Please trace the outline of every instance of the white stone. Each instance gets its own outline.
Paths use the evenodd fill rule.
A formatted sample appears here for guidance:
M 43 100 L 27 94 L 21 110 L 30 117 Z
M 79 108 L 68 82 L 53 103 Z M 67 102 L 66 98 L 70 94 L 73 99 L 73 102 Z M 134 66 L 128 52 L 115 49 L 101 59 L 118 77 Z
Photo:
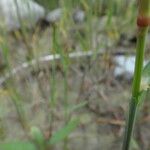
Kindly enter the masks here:
M 73 18 L 76 23 L 82 23 L 84 21 L 85 17 L 85 12 L 82 10 L 76 10 L 73 15 Z
M 48 21 L 50 23 L 54 23 L 60 20 L 62 16 L 62 9 L 60 8 L 58 8 L 54 10 L 49 12 L 46 17 L 46 19 L 45 17 L 46 21 Z
M 41 6 L 35 2 L 31 0 L 0 0 L 0 20 L 3 20 L 3 22 L 1 21 L 0 25 L 4 27 L 6 27 L 7 30 L 10 31 L 17 29 L 21 27 L 21 24 L 24 23 L 22 24 L 26 27 L 30 28 L 34 26 L 37 22 L 39 20 L 45 16 L 45 9 Z M 19 12 L 19 16 L 18 14 L 17 12 Z
M 60 20 L 63 14 L 63 9 L 59 8 L 58 8 L 54 10 L 49 12 L 46 17 L 46 21 L 48 21 L 50 23 L 54 23 Z M 77 23 L 79 23 L 83 22 L 85 18 L 85 14 L 83 10 L 76 10 L 73 14 L 72 16 L 74 21 Z
M 127 79 L 131 79 L 133 76 L 134 72 L 135 60 L 135 56 L 116 56 L 115 59 L 116 64 L 117 64 L 114 70 L 114 76 L 116 77 L 123 76 Z M 147 61 L 144 61 L 144 66 L 146 65 Z
M 135 57 L 133 56 L 116 56 L 115 59 L 115 61 L 117 65 L 114 71 L 114 73 L 115 77 L 125 75 L 125 74 L 128 75 L 129 78 L 133 76 L 135 61 Z

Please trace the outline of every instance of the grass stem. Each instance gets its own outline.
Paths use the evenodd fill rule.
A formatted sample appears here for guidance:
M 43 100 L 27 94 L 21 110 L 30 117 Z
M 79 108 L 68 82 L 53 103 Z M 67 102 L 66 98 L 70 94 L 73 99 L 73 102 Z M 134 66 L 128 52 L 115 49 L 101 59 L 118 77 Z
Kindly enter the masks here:
M 131 139 L 133 131 L 135 119 L 136 117 L 136 113 L 138 109 L 139 98 L 141 90 L 140 92 L 140 88 L 141 80 L 143 66 L 144 54 L 145 46 L 146 36 L 148 29 L 148 27 L 139 27 L 139 30 L 137 40 L 137 45 L 136 58 L 135 65 L 134 76 L 132 90 L 132 96 L 129 110 L 129 114 L 127 123 L 125 133 L 124 141 L 122 150 L 129 150 L 130 148 Z

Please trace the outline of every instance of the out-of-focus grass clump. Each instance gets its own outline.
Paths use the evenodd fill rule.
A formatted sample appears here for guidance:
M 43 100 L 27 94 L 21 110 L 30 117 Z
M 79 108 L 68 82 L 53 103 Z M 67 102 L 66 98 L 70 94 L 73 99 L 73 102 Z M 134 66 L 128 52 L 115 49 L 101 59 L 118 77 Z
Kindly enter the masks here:
M 98 126 L 95 122 L 94 109 L 89 113 L 89 106 L 92 98 L 92 108 L 100 109 L 106 108 L 107 95 L 111 97 L 105 90 L 105 86 L 112 82 L 112 86 L 108 89 L 113 93 L 114 86 L 119 89 L 112 76 L 106 69 L 110 68 L 110 72 L 113 69 L 114 65 L 110 54 L 120 51 L 122 47 L 120 39 L 129 40 L 124 42 L 127 48 L 132 46 L 130 37 L 135 36 L 132 28 L 134 27 L 136 11 L 135 10 L 135 0 L 130 1 L 114 0 L 33 0 L 45 8 L 46 11 L 45 18 L 48 13 L 52 13 L 59 8 L 61 12 L 58 20 L 52 23 L 43 18 L 32 28 L 27 28 L 22 25 L 20 29 L 9 32 L 0 28 L 0 57 L 2 57 L 2 68 L 0 72 L 0 103 L 0 114 L 4 110 L 2 115 L 0 115 L 0 119 L 5 126 L 0 126 L 0 138 L 2 137 L 0 149 L 9 150 L 22 150 L 27 149 L 35 150 L 37 147 L 41 150 L 54 149 L 60 149 L 67 150 L 77 146 L 81 149 L 88 144 L 85 139 L 94 138 L 87 148 L 93 145 L 95 146 L 99 145 L 98 139 L 103 139 L 96 134 L 99 132 Z M 81 57 L 77 57 L 76 52 L 86 54 L 82 52 L 90 52 L 90 56 Z M 112 135 L 103 140 L 114 140 Z M 79 22 L 76 18 L 81 17 L 78 15 L 84 15 Z M 109 81 L 101 85 L 101 83 L 106 81 L 108 76 Z M 109 147 L 109 144 L 104 144 L 104 147 Z M 118 98 L 114 98 L 116 103 L 117 103 Z M 98 105 L 93 107 L 93 102 Z M 126 97 L 126 91 L 124 91 L 124 97 Z M 53 61 L 49 60 L 53 57 Z M 106 101 L 102 101 L 103 97 Z M 97 144 L 92 144 L 97 141 Z M 78 59 L 72 59 L 73 57 Z M 101 105 L 99 104 L 101 100 Z

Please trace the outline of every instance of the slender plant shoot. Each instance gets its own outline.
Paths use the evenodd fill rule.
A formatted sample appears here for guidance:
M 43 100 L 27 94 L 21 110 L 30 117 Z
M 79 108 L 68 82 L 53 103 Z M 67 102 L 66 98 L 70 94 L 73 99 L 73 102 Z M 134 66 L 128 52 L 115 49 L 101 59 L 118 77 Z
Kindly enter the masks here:
M 129 111 L 129 114 L 126 127 L 125 133 L 123 146 L 122 150 L 129 150 L 130 148 L 131 139 L 134 126 L 135 119 L 136 117 L 136 113 L 138 109 L 139 103 L 141 100 L 141 95 L 143 92 L 143 90 L 141 88 L 141 80 L 143 68 L 144 53 L 145 47 L 146 35 L 148 31 L 148 27 L 150 24 L 150 0 L 138 0 L 138 12 L 137 23 L 138 29 L 137 42 L 136 57 L 134 74 L 133 81 L 132 90 L 132 94 Z

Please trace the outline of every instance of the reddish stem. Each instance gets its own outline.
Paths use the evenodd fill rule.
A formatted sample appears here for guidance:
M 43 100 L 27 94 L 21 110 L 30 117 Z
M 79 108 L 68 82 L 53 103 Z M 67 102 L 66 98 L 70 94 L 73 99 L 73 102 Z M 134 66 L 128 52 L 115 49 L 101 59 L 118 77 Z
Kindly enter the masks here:
M 140 27 L 146 27 L 150 26 L 150 17 L 138 16 L 137 21 L 137 25 Z

